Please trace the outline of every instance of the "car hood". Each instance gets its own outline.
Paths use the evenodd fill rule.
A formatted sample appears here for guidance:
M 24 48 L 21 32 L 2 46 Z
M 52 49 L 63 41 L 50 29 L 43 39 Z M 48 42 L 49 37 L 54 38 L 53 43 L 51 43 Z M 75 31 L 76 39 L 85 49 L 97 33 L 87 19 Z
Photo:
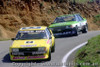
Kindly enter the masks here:
M 11 48 L 21 48 L 26 47 L 24 48 L 29 47 L 42 47 L 47 45 L 47 43 L 48 39 L 39 39 L 35 40 L 15 40 L 12 45 Z
M 55 27 L 64 26 L 71 25 L 79 22 L 75 21 L 69 21 L 71 22 L 67 22 L 57 23 L 52 24 L 49 26 L 50 28 Z

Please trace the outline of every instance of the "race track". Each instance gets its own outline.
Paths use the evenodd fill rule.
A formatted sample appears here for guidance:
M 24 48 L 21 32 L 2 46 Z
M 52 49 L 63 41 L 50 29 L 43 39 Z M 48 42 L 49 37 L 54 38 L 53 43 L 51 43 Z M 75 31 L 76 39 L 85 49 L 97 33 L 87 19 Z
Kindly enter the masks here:
M 12 41 L 8 40 L 10 41 L 0 41 L 0 67 L 62 67 L 62 60 L 66 53 L 67 53 L 72 49 L 80 44 L 85 42 L 92 37 L 93 37 L 100 34 L 100 31 L 91 31 L 86 34 L 82 34 L 78 36 L 66 37 L 61 38 L 57 38 L 56 41 L 55 46 L 56 44 L 56 49 L 54 53 L 52 53 L 51 60 L 52 61 L 33 61 L 19 62 L 11 62 L 9 59 L 9 47 L 12 43 Z M 74 56 L 75 54 L 74 55 L 70 57 L 68 61 L 71 61 L 69 62 L 73 61 Z

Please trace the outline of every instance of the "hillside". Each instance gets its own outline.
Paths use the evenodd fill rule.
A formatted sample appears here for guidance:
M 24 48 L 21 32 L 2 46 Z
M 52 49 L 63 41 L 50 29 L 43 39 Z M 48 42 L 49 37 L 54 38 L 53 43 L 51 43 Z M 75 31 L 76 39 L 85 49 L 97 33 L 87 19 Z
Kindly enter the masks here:
M 58 1 L 60 0 L 0 0 L 0 39 L 8 39 L 15 36 L 15 35 L 19 28 L 27 26 L 36 26 L 43 25 L 47 26 L 51 24 L 57 16 L 67 14 L 76 13 L 80 13 L 82 16 L 87 18 L 89 26 L 89 30 L 98 30 L 100 28 L 99 23 L 100 20 L 94 22 L 95 16 L 98 16 L 96 15 L 100 14 L 100 4 L 95 2 L 79 3 L 74 3 L 70 1 L 64 0 L 60 2 Z

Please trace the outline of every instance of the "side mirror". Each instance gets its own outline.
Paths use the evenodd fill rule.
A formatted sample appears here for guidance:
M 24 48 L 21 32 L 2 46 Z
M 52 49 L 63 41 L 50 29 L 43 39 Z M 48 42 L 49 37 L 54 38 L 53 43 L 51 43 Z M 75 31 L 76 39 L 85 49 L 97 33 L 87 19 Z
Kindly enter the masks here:
M 15 38 L 11 38 L 11 40 L 15 40 Z

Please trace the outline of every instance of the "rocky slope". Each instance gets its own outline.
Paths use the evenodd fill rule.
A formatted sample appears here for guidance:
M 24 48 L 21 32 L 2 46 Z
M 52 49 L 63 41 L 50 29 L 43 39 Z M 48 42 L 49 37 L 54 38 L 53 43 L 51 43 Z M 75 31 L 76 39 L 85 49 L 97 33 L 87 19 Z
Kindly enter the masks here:
M 98 15 L 99 13 L 100 15 L 100 4 L 89 2 L 90 3 L 81 4 L 77 3 L 75 4 L 69 1 L 59 2 L 56 0 L 52 1 L 54 0 L 0 0 L 0 39 L 8 39 L 15 36 L 17 31 L 18 31 L 19 28 L 29 26 L 36 26 L 43 25 L 47 26 L 51 24 L 57 16 L 67 14 L 76 13 L 80 13 L 82 16 L 87 18 L 89 26 L 89 30 L 98 30 L 100 27 L 96 24 L 95 24 L 93 20 L 94 16 Z

